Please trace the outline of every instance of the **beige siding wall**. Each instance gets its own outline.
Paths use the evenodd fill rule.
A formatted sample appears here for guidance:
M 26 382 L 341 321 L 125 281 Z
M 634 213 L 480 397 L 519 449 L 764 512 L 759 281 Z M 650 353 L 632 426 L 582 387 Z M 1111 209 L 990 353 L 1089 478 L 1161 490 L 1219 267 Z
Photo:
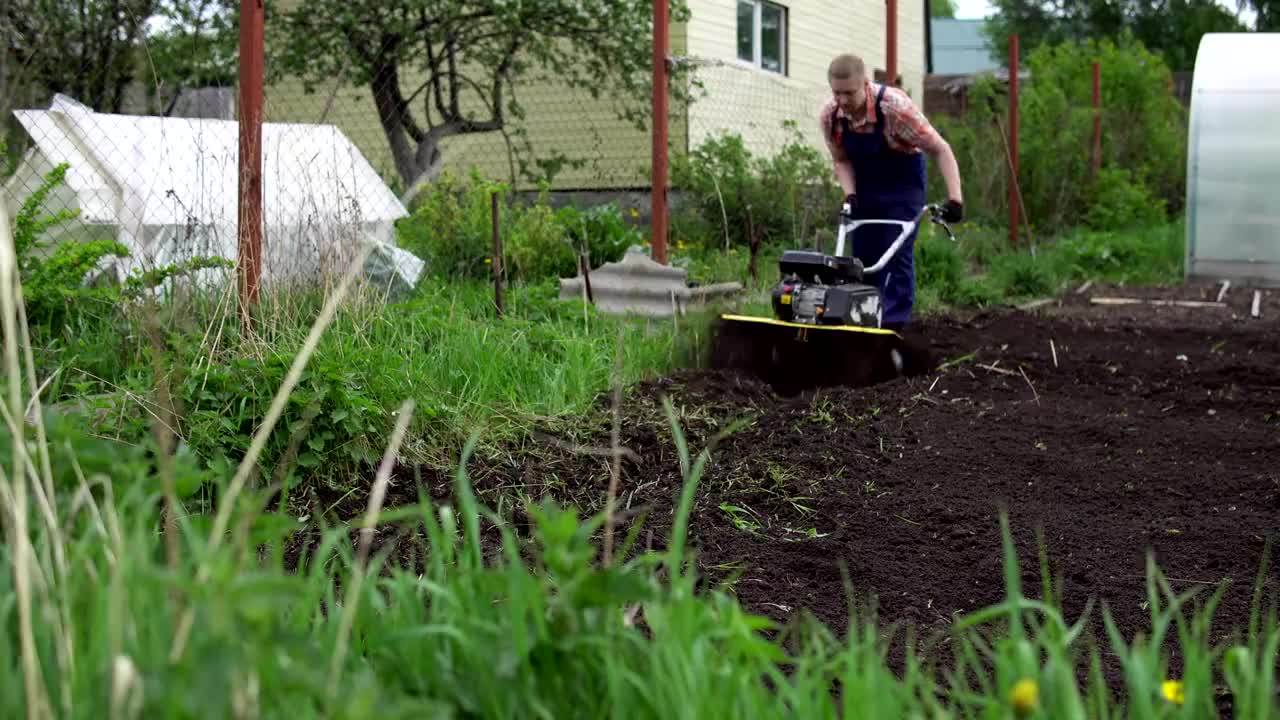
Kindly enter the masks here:
M 736 61 L 737 0 L 691 0 L 692 16 L 688 30 L 688 53 L 699 61 L 710 61 L 698 71 L 706 86 L 706 96 L 689 111 L 690 144 L 723 131 L 739 131 L 754 150 L 767 153 L 789 138 L 782 124 L 791 120 L 815 147 L 822 147 L 816 124 L 816 113 L 829 95 L 825 74 L 830 58 L 843 51 L 860 54 L 871 68 L 885 68 L 885 5 L 883 0 L 784 0 L 778 3 L 787 9 L 787 76 L 742 65 Z M 923 98 L 924 70 L 924 0 L 898 0 L 898 66 L 906 89 L 917 99 Z

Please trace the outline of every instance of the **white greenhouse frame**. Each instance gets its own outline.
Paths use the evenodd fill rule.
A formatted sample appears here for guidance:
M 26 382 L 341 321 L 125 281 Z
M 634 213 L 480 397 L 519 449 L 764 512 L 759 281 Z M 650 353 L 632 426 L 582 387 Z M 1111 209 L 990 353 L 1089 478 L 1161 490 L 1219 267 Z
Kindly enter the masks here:
M 1269 287 L 1280 286 L 1280 134 L 1273 125 L 1280 116 L 1280 33 L 1212 33 L 1202 36 L 1195 64 L 1188 126 L 1185 273 L 1190 280 L 1226 280 Z

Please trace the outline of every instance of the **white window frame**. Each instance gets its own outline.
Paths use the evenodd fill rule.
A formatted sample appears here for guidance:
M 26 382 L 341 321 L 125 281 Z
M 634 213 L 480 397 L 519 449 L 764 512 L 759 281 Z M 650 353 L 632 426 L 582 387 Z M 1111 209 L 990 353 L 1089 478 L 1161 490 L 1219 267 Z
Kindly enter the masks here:
M 787 42 L 789 22 L 789 10 L 786 6 L 767 0 L 739 0 L 735 5 L 735 57 L 740 63 L 769 73 L 787 76 L 789 69 L 788 64 Z M 766 6 L 778 9 L 781 15 L 781 21 L 779 47 L 779 62 L 781 67 L 778 71 L 763 67 L 762 46 L 763 11 Z M 737 18 L 736 13 L 737 7 L 744 3 L 751 4 L 753 8 L 752 25 L 752 51 L 753 56 L 751 60 L 745 60 L 738 56 L 737 41 Z

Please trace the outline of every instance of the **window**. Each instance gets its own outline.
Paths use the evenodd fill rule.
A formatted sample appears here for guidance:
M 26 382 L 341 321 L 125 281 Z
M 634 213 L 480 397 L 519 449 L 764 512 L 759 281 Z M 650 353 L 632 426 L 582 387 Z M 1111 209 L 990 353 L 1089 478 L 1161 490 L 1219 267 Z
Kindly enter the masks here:
M 739 0 L 737 7 L 737 52 L 739 60 L 771 72 L 786 74 L 786 7 L 764 0 Z

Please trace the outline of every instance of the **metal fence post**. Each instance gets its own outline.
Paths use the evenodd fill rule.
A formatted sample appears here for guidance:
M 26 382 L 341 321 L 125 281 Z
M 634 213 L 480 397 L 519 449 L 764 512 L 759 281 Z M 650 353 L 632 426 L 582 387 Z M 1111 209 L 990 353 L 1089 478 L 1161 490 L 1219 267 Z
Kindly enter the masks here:
M 262 125 L 264 50 L 264 15 L 263 0 L 241 0 L 239 23 L 239 103 L 238 252 L 241 308 L 246 317 L 258 300 L 262 257 Z
M 668 0 L 653 0 L 653 104 L 651 218 L 651 239 L 653 260 L 661 264 L 667 264 L 667 232 L 668 228 L 667 205 L 668 157 L 668 82 L 666 65 L 668 52 Z
M 1093 119 L 1092 168 L 1095 179 L 1100 172 L 1101 158 L 1101 102 L 1100 79 L 1100 63 L 1096 60 L 1092 66 L 1092 85 Z
M 1018 34 L 1010 34 L 1009 39 L 1009 90 L 1008 97 L 1009 129 L 1009 187 L 1008 191 L 1009 213 L 1009 238 L 1012 246 L 1016 246 L 1018 241 L 1019 205 L 1018 178 L 1018 148 L 1019 118 L 1018 114 L 1019 56 Z

